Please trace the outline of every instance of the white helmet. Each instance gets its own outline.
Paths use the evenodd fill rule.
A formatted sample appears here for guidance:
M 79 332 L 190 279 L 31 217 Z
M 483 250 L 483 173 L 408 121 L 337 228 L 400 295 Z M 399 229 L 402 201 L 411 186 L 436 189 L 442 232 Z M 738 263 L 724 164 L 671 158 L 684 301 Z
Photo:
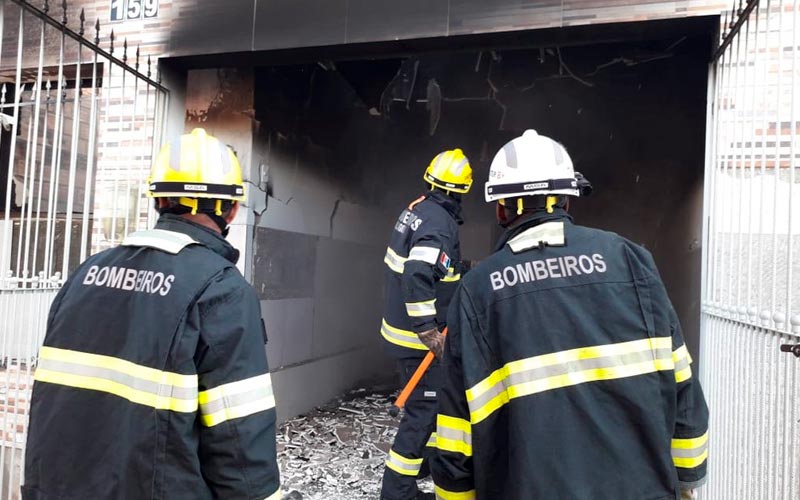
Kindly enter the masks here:
M 521 136 L 507 143 L 495 156 L 490 167 L 489 179 L 485 185 L 485 197 L 487 202 L 523 196 L 544 195 L 560 195 L 581 196 L 581 188 L 579 182 L 580 174 L 576 177 L 570 156 L 562 145 L 547 137 L 538 135 L 536 131 L 529 129 Z

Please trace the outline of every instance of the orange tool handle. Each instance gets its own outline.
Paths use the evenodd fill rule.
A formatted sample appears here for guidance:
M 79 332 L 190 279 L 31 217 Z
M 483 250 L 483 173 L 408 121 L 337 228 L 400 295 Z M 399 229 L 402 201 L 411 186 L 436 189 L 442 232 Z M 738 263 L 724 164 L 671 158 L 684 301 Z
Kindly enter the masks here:
M 419 382 L 432 363 L 435 357 L 433 352 L 429 351 L 424 358 L 406 385 L 401 392 L 390 411 L 393 417 L 399 413 L 399 409 L 403 408 L 411 394 L 417 386 Z M 447 328 L 445 328 L 442 333 L 446 336 L 447 332 Z

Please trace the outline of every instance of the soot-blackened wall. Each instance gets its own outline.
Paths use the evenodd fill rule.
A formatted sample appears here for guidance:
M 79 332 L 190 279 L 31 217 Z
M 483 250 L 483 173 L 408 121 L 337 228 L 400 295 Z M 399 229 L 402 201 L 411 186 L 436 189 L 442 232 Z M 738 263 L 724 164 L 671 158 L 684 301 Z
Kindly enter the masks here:
M 492 157 L 503 144 L 530 127 L 565 144 L 576 166 L 595 184 L 595 195 L 572 203 L 575 222 L 615 231 L 652 250 L 683 324 L 691 349 L 696 355 L 699 321 L 700 252 L 708 37 L 676 37 L 668 40 L 569 47 L 437 53 L 382 60 L 343 61 L 257 69 L 254 78 L 255 99 L 253 159 L 268 167 L 272 188 L 268 211 L 258 219 L 254 235 L 252 279 L 263 301 L 270 332 L 271 366 L 283 373 L 282 401 L 288 414 L 302 411 L 363 379 L 392 376 L 393 365 L 383 356 L 379 331 L 383 294 L 383 257 L 393 221 L 401 209 L 425 190 L 420 175 L 433 156 L 442 150 L 459 147 L 468 155 L 475 170 L 475 190 L 464 199 L 465 219 L 461 235 L 464 258 L 480 259 L 489 254 L 499 233 L 492 208 L 483 202 L 482 189 Z

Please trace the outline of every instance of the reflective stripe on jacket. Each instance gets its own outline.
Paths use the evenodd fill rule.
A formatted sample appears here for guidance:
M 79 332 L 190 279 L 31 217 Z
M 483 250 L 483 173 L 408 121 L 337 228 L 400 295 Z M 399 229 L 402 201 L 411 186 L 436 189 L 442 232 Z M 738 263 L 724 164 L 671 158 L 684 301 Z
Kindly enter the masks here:
M 451 305 L 444 363 L 444 386 L 439 393 L 440 406 L 436 434 L 437 456 L 431 465 L 438 499 L 522 499 L 558 497 L 627 500 L 678 498 L 681 489 L 701 485 L 706 475 L 708 413 L 702 390 L 693 372 L 679 323 L 649 252 L 614 234 L 573 225 L 562 212 L 522 227 L 494 254 L 464 277 Z
M 132 234 L 122 245 L 89 258 L 66 283 L 51 307 L 46 336 L 35 375 L 25 470 L 24 499 L 44 500 L 68 498 L 207 499 L 218 498 L 259 499 L 280 497 L 275 445 L 275 403 L 264 347 L 265 336 L 257 296 L 234 266 L 239 253 L 217 234 L 177 216 L 161 216 L 156 230 Z
M 460 256 L 458 231 L 460 207 L 456 201 L 443 193 L 432 191 L 411 204 L 400 215 L 394 227 L 384 259 L 386 267 L 386 299 L 380 333 L 386 341 L 390 352 L 398 358 L 423 356 L 428 350 L 416 334 L 436 327 L 443 328 L 446 323 L 448 305 L 460 277 Z

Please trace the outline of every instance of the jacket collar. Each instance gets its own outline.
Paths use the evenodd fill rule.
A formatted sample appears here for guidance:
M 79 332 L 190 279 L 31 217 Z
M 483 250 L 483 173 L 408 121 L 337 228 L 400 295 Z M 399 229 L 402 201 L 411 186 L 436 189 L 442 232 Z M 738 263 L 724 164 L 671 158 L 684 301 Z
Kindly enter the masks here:
M 442 192 L 433 190 L 425 194 L 426 198 L 441 206 L 449 213 L 450 213 L 459 225 L 463 224 L 463 219 L 461 215 L 461 203 L 458 201 Z
M 234 264 L 238 261 L 240 252 L 219 234 L 205 227 L 180 216 L 172 214 L 165 214 L 160 216 L 156 225 L 156 229 L 171 231 L 186 234 L 198 243 L 205 246 Z
M 525 221 L 505 231 L 498 241 L 494 251 L 496 252 L 500 250 L 513 239 L 530 229 L 548 222 L 562 221 L 566 224 L 572 223 L 572 218 L 563 208 L 554 208 L 552 213 L 548 213 L 544 210 L 539 210 L 528 216 Z

